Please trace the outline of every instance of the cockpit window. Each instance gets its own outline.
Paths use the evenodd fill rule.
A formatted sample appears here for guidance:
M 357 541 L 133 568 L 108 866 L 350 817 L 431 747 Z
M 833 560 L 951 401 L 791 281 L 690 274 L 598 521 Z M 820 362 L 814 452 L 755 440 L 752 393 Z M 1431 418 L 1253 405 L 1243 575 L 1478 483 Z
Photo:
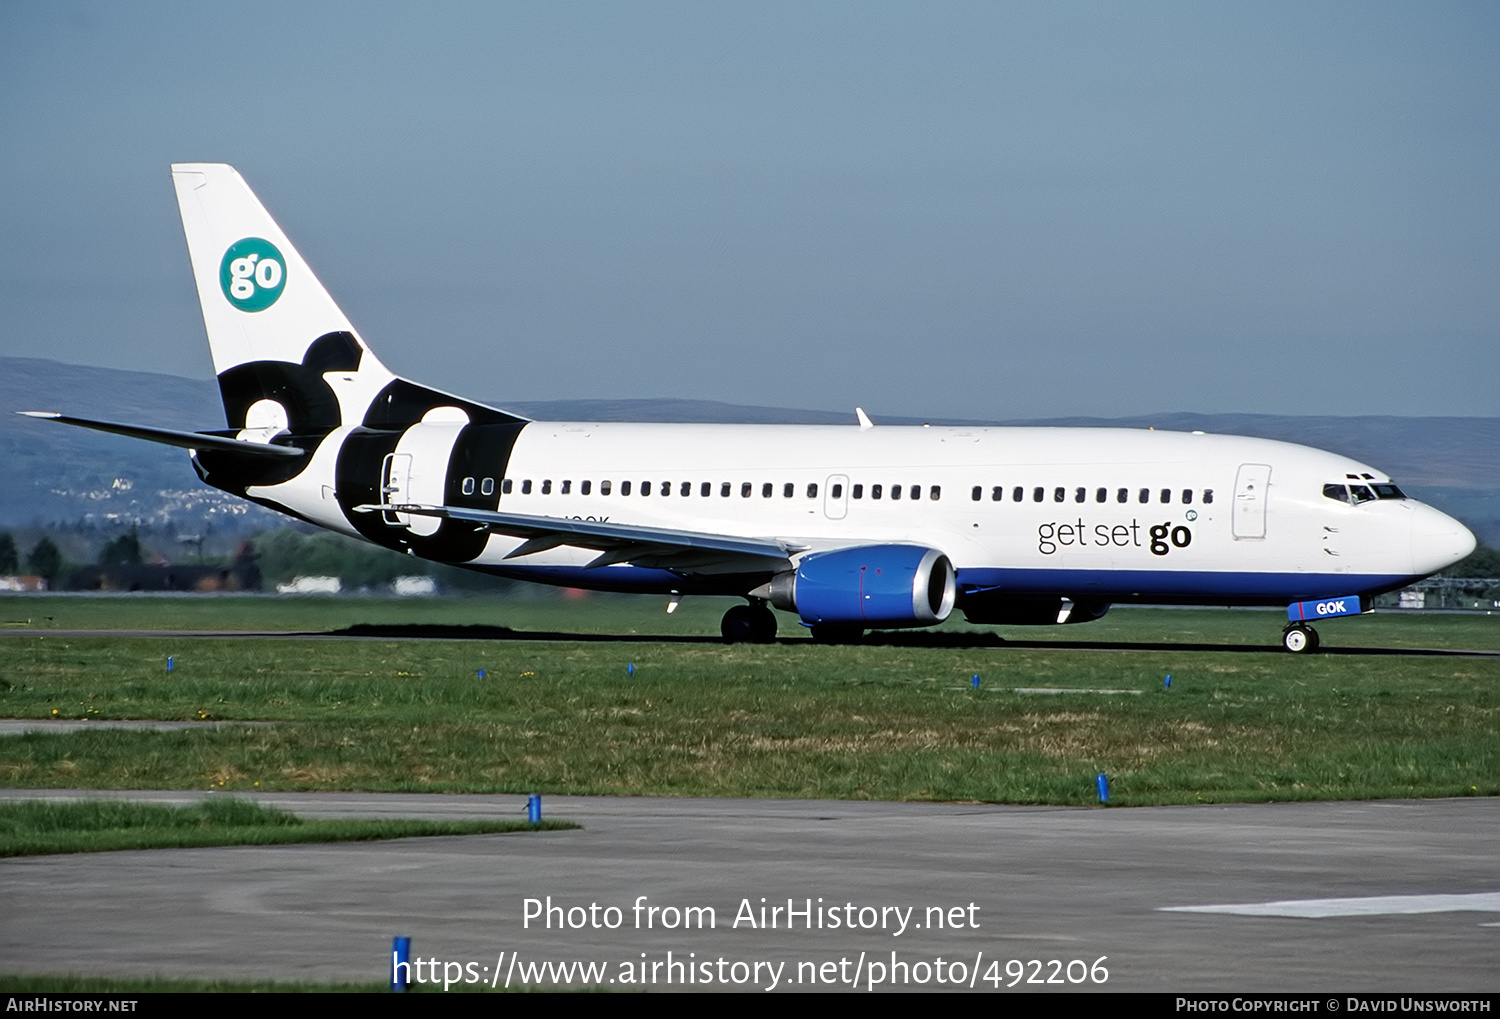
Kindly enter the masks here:
M 1350 484 L 1346 487 L 1343 483 L 1331 483 L 1323 485 L 1323 495 L 1328 498 L 1343 502 L 1357 504 L 1378 499 L 1403 499 L 1407 498 L 1398 486 L 1390 483 Z

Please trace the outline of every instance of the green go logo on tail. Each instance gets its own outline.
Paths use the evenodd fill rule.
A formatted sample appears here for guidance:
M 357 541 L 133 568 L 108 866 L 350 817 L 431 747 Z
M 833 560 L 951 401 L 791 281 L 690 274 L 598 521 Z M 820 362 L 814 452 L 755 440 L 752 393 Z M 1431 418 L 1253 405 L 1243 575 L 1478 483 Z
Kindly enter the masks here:
M 225 253 L 221 262 L 220 276 L 221 288 L 232 305 L 245 312 L 258 312 L 270 307 L 281 295 L 285 281 L 285 263 L 282 254 L 272 243 L 261 238 L 250 237 L 236 242 Z

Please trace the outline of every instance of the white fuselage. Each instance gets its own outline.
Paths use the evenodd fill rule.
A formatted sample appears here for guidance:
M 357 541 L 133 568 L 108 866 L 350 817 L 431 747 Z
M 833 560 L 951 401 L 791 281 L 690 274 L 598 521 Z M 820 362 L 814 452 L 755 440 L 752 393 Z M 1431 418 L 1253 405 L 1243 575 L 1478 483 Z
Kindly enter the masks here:
M 397 449 L 412 460 L 399 497 L 441 502 L 443 484 L 470 484 L 500 511 L 780 540 L 813 551 L 866 544 L 909 543 L 937 549 L 952 559 L 962 590 L 998 589 L 1110 600 L 1266 603 L 1386 590 L 1443 568 L 1473 548 L 1473 537 L 1458 522 L 1410 498 L 1386 498 L 1355 504 L 1325 496 L 1324 485 L 1389 483 L 1384 475 L 1351 459 L 1312 448 L 1254 438 L 1120 429 L 663 424 L 532 422 L 520 430 L 503 477 L 459 479 L 447 459 L 459 422 L 435 422 L 413 428 Z M 562 546 L 507 560 L 522 539 L 493 533 L 471 566 L 557 583 L 626 590 L 676 590 L 671 577 L 623 564 L 584 570 L 596 551 Z M 354 533 L 323 481 L 308 477 L 256 491 L 321 524 Z M 392 530 L 436 528 L 433 520 L 393 514 L 386 517 Z

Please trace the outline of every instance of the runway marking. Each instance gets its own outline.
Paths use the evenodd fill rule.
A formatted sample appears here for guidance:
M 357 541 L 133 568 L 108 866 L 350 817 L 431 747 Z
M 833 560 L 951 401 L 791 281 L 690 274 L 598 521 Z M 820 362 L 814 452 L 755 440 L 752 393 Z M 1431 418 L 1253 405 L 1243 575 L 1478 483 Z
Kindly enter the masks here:
M 1023 694 L 1053 695 L 1070 694 L 1129 695 L 1140 695 L 1143 691 L 1128 689 L 1098 689 L 1076 688 L 1013 688 L 1013 692 Z
M 1159 911 L 1166 911 L 1305 918 L 1390 915 L 1472 911 L 1500 913 L 1500 892 L 1483 893 L 1382 896 L 1294 900 L 1259 903 L 1167 907 L 1159 907 Z

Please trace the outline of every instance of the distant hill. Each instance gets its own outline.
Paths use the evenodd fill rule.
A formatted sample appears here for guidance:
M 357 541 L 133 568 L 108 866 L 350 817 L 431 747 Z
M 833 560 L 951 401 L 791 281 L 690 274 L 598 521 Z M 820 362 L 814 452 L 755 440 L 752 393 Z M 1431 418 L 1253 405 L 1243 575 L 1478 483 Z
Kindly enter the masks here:
M 190 530 L 209 522 L 234 529 L 276 526 L 286 518 L 256 508 L 233 514 L 241 504 L 200 484 L 183 451 L 19 417 L 12 410 L 54 410 L 120 421 L 186 429 L 221 427 L 224 420 L 214 381 L 71 365 L 41 359 L 0 358 L 0 460 L 6 471 L 0 490 L 0 525 L 113 517 L 172 521 Z M 1409 491 L 1464 520 L 1492 546 L 1500 545 L 1500 418 L 1401 417 L 1392 415 L 1344 417 L 1172 413 L 1116 419 L 1072 417 L 1029 421 L 890 417 L 866 407 L 877 424 L 974 424 L 1129 427 L 1237 434 L 1285 440 L 1343 453 L 1386 470 Z M 854 424 L 853 412 L 754 407 L 695 400 L 585 400 L 540 402 L 497 399 L 488 402 L 539 420 Z

